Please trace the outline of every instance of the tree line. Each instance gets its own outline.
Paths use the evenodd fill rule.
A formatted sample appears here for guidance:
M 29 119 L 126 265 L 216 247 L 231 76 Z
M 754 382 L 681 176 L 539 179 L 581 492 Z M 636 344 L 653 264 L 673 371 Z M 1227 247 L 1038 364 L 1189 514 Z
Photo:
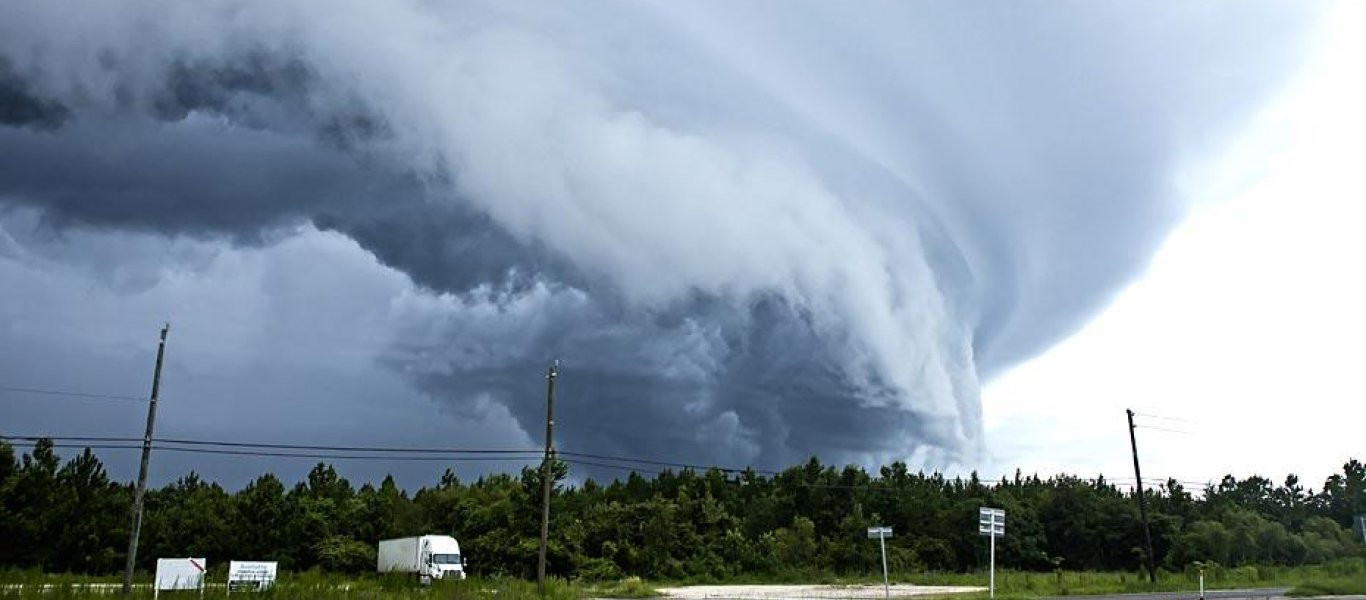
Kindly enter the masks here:
M 567 464 L 555 460 L 549 561 L 552 574 L 599 580 L 630 575 L 659 579 L 725 579 L 799 572 L 851 575 L 870 573 L 881 567 L 877 545 L 864 537 L 867 526 L 890 525 L 896 531 L 887 548 L 892 571 L 969 571 L 985 567 L 987 546 L 977 533 L 977 508 L 990 505 L 1007 511 L 1007 536 L 997 542 L 998 565 L 1025 570 L 1138 570 L 1142 563 L 1142 526 L 1133 494 L 1102 478 L 1016 476 L 996 482 L 915 472 L 896 462 L 872 474 L 858 467 L 835 468 L 814 459 L 772 475 L 685 470 L 566 486 Z M 193 473 L 148 494 L 138 562 L 148 570 L 157 557 L 206 556 L 213 560 L 277 560 L 283 568 L 359 573 L 373 570 L 376 544 L 379 539 L 433 533 L 455 535 L 475 574 L 533 575 L 539 542 L 541 470 L 483 476 L 466 483 L 448 469 L 436 485 L 409 494 L 388 477 L 378 484 L 355 485 L 321 462 L 292 486 L 267 473 L 234 493 Z M 1180 570 L 1197 561 L 1233 566 L 1252 564 L 1298 565 L 1366 555 L 1361 537 L 1350 530 L 1353 515 L 1366 514 L 1366 465 L 1352 459 L 1316 492 L 1291 475 L 1280 486 L 1263 477 L 1226 478 L 1194 495 L 1175 480 L 1146 491 L 1155 557 L 1161 568 Z M 0 441 L 0 567 L 94 574 L 117 573 L 124 565 L 133 486 L 110 480 L 100 460 L 88 449 L 64 462 L 45 439 L 23 454 Z

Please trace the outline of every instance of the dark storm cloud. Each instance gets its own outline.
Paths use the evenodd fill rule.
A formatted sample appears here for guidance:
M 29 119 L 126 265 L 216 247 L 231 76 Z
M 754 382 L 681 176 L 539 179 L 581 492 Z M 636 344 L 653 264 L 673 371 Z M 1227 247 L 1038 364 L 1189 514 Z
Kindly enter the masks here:
M 451 200 L 447 185 L 364 153 L 364 145 L 386 136 L 383 122 L 357 105 L 319 114 L 309 108 L 309 72 L 296 56 L 275 57 L 254 49 L 243 56 L 172 60 L 143 106 L 121 102 L 114 116 L 95 110 L 67 123 L 70 111 L 61 104 L 33 96 L 20 78 L 0 76 L 0 89 L 12 106 L 6 113 L 30 128 L 0 129 L 0 152 L 11 159 L 0 164 L 0 195 L 17 204 L 42 208 L 49 223 L 226 237 L 240 243 L 258 243 L 305 221 L 349 234 L 386 262 L 404 270 L 423 286 L 454 292 L 507 277 L 512 266 L 525 264 L 527 272 L 562 272 L 566 269 L 526 250 L 483 216 Z
M 108 123 L 85 119 L 65 126 L 59 135 L 18 129 L 0 129 L 0 149 L 9 159 L 0 164 L 0 194 L 16 202 L 43 208 L 49 218 L 59 222 L 174 233 L 219 234 L 246 239 L 258 237 L 264 230 L 301 219 L 325 206 L 346 206 L 386 194 L 414 193 L 411 184 L 383 173 L 369 172 L 352 157 L 320 149 L 307 139 L 267 131 L 235 128 L 206 115 L 169 124 Z
M 1291 4 L 1256 5 L 1224 14 L 1171 8 L 1159 17 L 1120 3 L 1016 6 L 802 5 L 776 13 L 761 5 L 590 5 L 577 10 L 477 2 L 449 5 L 339 3 L 320 12 L 300 3 L 248 2 L 176 7 L 87 7 L 89 20 L 67 20 L 61 6 L 20 4 L 0 28 L 0 103 L 8 120 L 0 133 L 0 201 L 30 207 L 55 224 L 273 244 L 305 223 L 344 234 L 433 293 L 410 299 L 390 324 L 403 341 L 375 351 L 385 365 L 455 411 L 472 411 L 493 399 L 527 432 L 541 420 L 541 373 L 552 356 L 565 359 L 565 447 L 774 466 L 815 453 L 834 460 L 870 462 L 909 456 L 923 464 L 973 463 L 980 448 L 979 378 L 1017 363 L 1074 329 L 1135 273 L 1183 209 L 1171 180 L 1186 154 L 1208 152 L 1290 72 L 1306 12 Z
M 63 105 L 53 100 L 39 97 L 30 92 L 25 81 L 11 69 L 9 61 L 0 56 L 0 125 L 15 127 L 25 126 L 40 130 L 53 130 L 60 126 L 69 115 L 69 110 Z
M 267 98 L 283 107 L 299 109 L 305 95 L 309 74 L 304 65 L 296 59 L 278 57 L 260 51 L 222 61 L 173 62 L 165 74 L 165 86 L 154 98 L 151 104 L 157 117 L 170 121 L 183 120 L 193 111 L 205 111 L 234 116 L 236 121 L 265 126 L 269 124 L 256 122 L 261 116 L 252 113 L 247 102 L 240 100 L 245 97 Z
M 400 337 L 420 340 L 402 347 L 390 360 L 413 376 L 429 394 L 458 402 L 489 396 L 506 405 L 525 427 L 532 427 L 544 416 L 543 356 L 565 356 L 559 377 L 557 431 L 570 447 L 633 456 L 672 456 L 711 464 L 780 466 L 804 459 L 816 448 L 829 460 L 858 462 L 875 453 L 881 457 L 904 456 L 909 449 L 954 444 L 954 440 L 941 438 L 942 424 L 928 425 L 923 417 L 890 407 L 863 407 L 851 382 L 846 381 L 837 357 L 822 354 L 822 341 L 807 321 L 778 299 L 764 300 L 742 312 L 722 303 L 700 302 L 672 314 L 643 316 L 611 310 L 570 289 L 540 285 L 525 292 L 499 292 L 444 312 L 440 321 L 416 320 Z M 498 315 L 480 314 L 484 305 L 499 306 Z M 512 330 L 526 337 L 500 341 Z M 423 337 L 444 341 L 435 350 Z

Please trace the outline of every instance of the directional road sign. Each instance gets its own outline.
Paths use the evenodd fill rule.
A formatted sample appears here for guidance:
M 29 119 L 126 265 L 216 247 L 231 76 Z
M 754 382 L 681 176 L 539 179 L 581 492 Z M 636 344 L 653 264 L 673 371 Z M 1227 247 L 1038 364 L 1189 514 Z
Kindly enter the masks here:
M 979 509 L 979 534 L 990 537 L 990 572 L 989 597 L 994 598 L 995 545 L 997 538 L 1004 537 L 1005 533 L 1005 511 L 1001 509 L 983 507 Z
M 1005 513 L 1003 509 L 997 509 L 983 507 L 979 509 L 979 534 L 984 536 L 989 535 L 993 537 L 1004 537 L 1005 533 Z

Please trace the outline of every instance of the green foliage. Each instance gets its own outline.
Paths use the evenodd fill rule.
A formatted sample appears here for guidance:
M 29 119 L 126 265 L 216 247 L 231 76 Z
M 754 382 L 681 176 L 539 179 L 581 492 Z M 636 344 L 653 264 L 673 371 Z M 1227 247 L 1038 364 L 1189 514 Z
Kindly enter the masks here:
M 376 568 L 376 546 L 363 543 L 344 536 L 330 536 L 317 543 L 315 550 L 319 566 L 328 572 L 356 573 Z
M 1134 496 L 1108 482 L 1062 475 L 1047 479 L 1019 474 L 995 483 L 915 472 L 896 462 L 872 474 L 854 466 L 837 469 L 812 459 L 769 478 L 750 471 L 735 476 L 719 471 L 664 471 L 651 480 L 634 473 L 622 480 L 567 486 L 568 464 L 553 462 L 552 518 L 548 554 L 550 574 L 569 581 L 606 582 L 628 577 L 690 582 L 854 580 L 881 578 L 878 543 L 863 536 L 867 526 L 890 525 L 897 534 L 887 541 L 888 566 L 896 578 L 926 572 L 975 579 L 987 560 L 986 543 L 976 533 L 977 507 L 989 504 L 1007 509 L 1010 535 L 998 541 L 997 562 L 1003 573 L 1033 572 L 1020 578 L 1022 594 L 1052 588 L 1057 594 L 1098 585 L 1064 574 L 1077 571 L 1128 573 L 1105 582 L 1106 589 L 1141 591 L 1146 583 L 1139 577 L 1141 528 Z M 148 491 L 139 567 L 149 570 L 157 556 L 204 555 L 214 566 L 230 559 L 278 560 L 285 570 L 359 574 L 373 571 L 376 543 L 381 539 L 430 533 L 455 535 L 477 577 L 534 578 L 538 551 L 542 471 L 533 468 L 463 482 L 448 469 L 436 485 L 408 494 L 389 479 L 356 487 L 329 465 L 319 463 L 293 487 L 266 473 L 234 493 L 191 473 L 169 485 Z M 1276 579 L 1277 568 L 1363 556 L 1363 544 L 1346 529 L 1347 515 L 1366 511 L 1366 468 L 1352 460 L 1316 494 L 1291 476 L 1278 486 L 1263 478 L 1225 479 L 1196 496 L 1173 481 L 1147 492 L 1157 563 L 1176 578 L 1191 579 L 1195 562 L 1210 563 L 1210 582 Z M 116 573 L 123 564 L 132 487 L 109 481 L 101 462 L 88 451 L 63 462 L 46 441 L 21 456 L 0 442 L 0 567 L 94 574 Z
M 658 591 L 646 583 L 639 577 L 630 577 L 617 581 L 598 585 L 590 588 L 591 596 L 601 598 L 653 598 L 661 595 Z
M 577 570 L 578 579 L 586 581 L 595 582 L 611 581 L 623 578 L 623 572 L 615 562 L 607 558 L 591 557 L 583 560 Z
M 243 595 L 243 598 L 266 600 L 309 600 L 333 598 L 380 600 L 456 600 L 460 599 L 501 600 L 579 600 L 593 598 L 646 598 L 659 596 L 657 592 L 637 578 L 590 586 L 554 578 L 547 582 L 547 592 L 543 597 L 535 583 L 513 578 L 475 578 L 459 581 L 439 581 L 427 588 L 403 577 L 375 576 L 342 576 L 309 571 L 295 574 L 284 573 L 270 591 Z M 95 579 L 80 576 L 0 572 L 0 598 L 47 600 L 110 598 L 118 584 L 113 578 Z M 149 584 L 143 581 L 134 587 L 131 598 L 153 598 Z M 162 593 L 163 598 L 201 598 L 200 594 L 193 592 Z M 208 592 L 204 598 L 223 593 L 220 588 Z

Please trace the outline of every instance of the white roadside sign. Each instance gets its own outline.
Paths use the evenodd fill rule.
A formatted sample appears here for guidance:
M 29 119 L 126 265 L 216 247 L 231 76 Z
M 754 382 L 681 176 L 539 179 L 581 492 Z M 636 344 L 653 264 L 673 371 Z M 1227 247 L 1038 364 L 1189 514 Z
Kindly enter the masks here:
M 160 590 L 182 590 L 201 589 L 205 581 L 207 562 L 205 558 L 158 558 L 154 584 L 154 597 Z
M 263 590 L 270 588 L 276 580 L 278 568 L 278 563 L 274 561 L 230 561 L 227 585 L 228 591 Z

